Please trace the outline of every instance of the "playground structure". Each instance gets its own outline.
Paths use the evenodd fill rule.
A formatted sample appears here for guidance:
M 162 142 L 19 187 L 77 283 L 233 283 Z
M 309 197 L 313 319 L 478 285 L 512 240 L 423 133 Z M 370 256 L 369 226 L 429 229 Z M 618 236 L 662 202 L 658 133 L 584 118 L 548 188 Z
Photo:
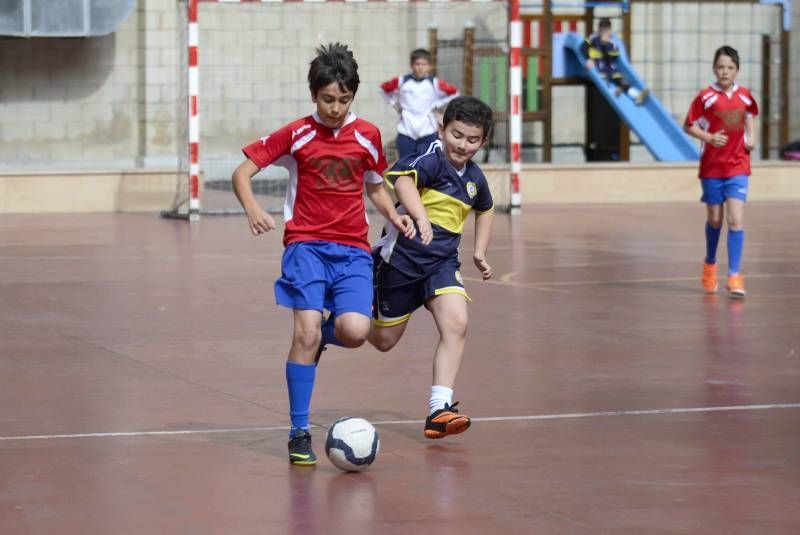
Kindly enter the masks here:
M 616 8 L 618 15 L 614 26 L 620 47 L 630 53 L 633 18 L 631 12 L 631 1 L 586 2 L 567 4 L 547 0 L 535 6 L 522 4 L 521 18 L 523 31 L 522 55 L 522 121 L 527 124 L 542 123 L 541 161 L 551 163 L 553 147 L 553 88 L 578 85 L 585 87 L 585 147 L 597 145 L 597 130 L 620 132 L 615 141 L 616 159 L 626 161 L 630 159 L 630 130 L 634 131 L 657 160 L 665 161 L 696 159 L 696 151 L 687 150 L 685 135 L 674 131 L 679 127 L 654 95 L 646 107 L 661 108 L 647 113 L 638 113 L 622 99 L 613 100 L 602 84 L 580 65 L 576 66 L 562 56 L 574 56 L 577 52 L 574 34 L 585 36 L 595 30 L 597 17 L 596 9 Z M 751 81 L 750 86 L 758 91 L 762 110 L 761 119 L 760 157 L 766 160 L 789 141 L 789 63 L 791 2 L 770 0 L 729 0 L 715 4 L 776 5 L 780 32 L 759 35 L 761 69 L 760 88 Z M 496 111 L 496 121 L 501 122 L 508 120 L 508 47 L 502 42 L 481 42 L 476 40 L 474 25 L 466 23 L 461 40 L 439 40 L 436 28 L 428 29 L 428 45 L 436 58 L 441 45 L 463 47 L 462 86 L 464 94 L 475 94 L 490 104 Z M 664 136 L 650 135 L 651 141 L 642 138 L 663 120 L 673 124 L 663 127 L 672 132 Z M 690 4 L 683 0 L 637 0 L 635 5 L 661 5 Z M 629 78 L 643 82 L 623 53 L 623 62 Z M 610 124 L 609 108 L 622 119 L 618 124 Z M 659 150 L 666 142 L 674 146 L 665 150 Z M 558 11 L 569 8 L 569 14 Z M 573 35 L 571 40 L 566 39 L 568 33 Z M 606 98 L 598 98 L 597 91 Z M 581 7 L 582 13 L 574 12 Z

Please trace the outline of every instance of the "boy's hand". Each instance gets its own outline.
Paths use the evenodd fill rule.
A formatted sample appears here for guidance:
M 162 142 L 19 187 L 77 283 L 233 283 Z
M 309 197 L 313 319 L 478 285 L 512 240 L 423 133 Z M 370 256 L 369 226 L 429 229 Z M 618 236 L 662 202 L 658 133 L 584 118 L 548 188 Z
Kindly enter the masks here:
M 586 60 L 585 66 L 587 69 L 591 70 L 595 68 L 595 62 L 592 58 Z
M 409 239 L 413 239 L 416 234 L 416 229 L 414 226 L 412 218 L 408 215 L 399 215 L 392 223 L 405 237 Z
M 426 216 L 416 219 L 416 224 L 419 229 L 420 237 L 420 241 L 424 244 L 422 245 L 427 245 L 431 243 L 433 236 L 432 230 L 430 222 Z
M 260 207 L 256 205 L 246 210 L 249 226 L 252 233 L 257 236 L 277 228 L 273 218 Z
M 746 135 L 744 141 L 744 145 L 747 152 L 751 152 L 753 151 L 755 147 L 755 143 L 753 139 L 749 136 Z
M 481 272 L 483 280 L 488 280 L 493 276 L 493 272 L 491 267 L 483 256 L 473 255 L 473 260 L 478 270 Z
M 712 134 L 708 141 L 708 143 L 717 148 L 720 148 L 726 145 L 728 140 L 728 136 L 724 132 L 724 130 L 721 130 L 713 134 Z

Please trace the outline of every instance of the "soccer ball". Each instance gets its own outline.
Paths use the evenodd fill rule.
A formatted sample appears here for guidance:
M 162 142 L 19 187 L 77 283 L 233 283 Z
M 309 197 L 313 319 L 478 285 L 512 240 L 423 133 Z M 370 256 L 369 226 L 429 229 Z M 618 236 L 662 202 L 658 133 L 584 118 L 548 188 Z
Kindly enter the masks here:
M 355 472 L 364 470 L 373 462 L 379 450 L 380 443 L 378 434 L 374 427 L 366 419 L 353 417 L 344 417 L 333 423 L 328 430 L 325 447 L 326 453 L 331 463 L 342 470 L 349 472 Z

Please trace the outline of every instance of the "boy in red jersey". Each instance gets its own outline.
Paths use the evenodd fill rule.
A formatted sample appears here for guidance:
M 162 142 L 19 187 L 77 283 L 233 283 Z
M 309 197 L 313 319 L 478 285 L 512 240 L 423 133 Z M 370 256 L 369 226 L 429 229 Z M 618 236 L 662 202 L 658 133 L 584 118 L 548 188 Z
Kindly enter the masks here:
M 432 68 L 432 56 L 426 49 L 415 49 L 410 55 L 411 73 L 393 78 L 381 84 L 381 95 L 401 114 L 397 127 L 398 135 L 396 140 L 399 158 L 423 151 L 438 138 L 439 122 L 434 110 L 442 107 L 459 94 L 457 89 L 445 81 L 430 75 Z
M 755 117 L 758 113 L 758 106 L 749 90 L 734 83 L 740 67 L 738 52 L 730 46 L 723 46 L 715 51 L 713 68 L 716 78 L 716 82 L 700 92 L 692 103 L 686 118 L 684 128 L 688 134 L 702 141 L 699 174 L 703 191 L 701 201 L 707 204 L 707 220 L 705 229 L 707 250 L 701 284 L 706 292 L 713 293 L 717 290 L 716 250 L 726 209 L 728 228 L 727 242 L 729 263 L 727 290 L 732 297 L 745 297 L 744 277 L 739 273 L 744 240 L 743 211 L 746 199 L 750 172 L 750 152 L 754 149 Z
M 294 328 L 286 369 L 291 421 L 289 459 L 294 465 L 315 465 L 316 457 L 311 446 L 308 419 L 315 376 L 315 356 L 321 340 L 321 320 L 323 307 L 331 311 L 331 323 L 337 339 L 348 348 L 363 345 L 369 333 L 371 321 L 373 265 L 368 239 L 368 223 L 363 197 L 365 185 L 368 197 L 381 214 L 405 236 L 413 236 L 416 232 L 410 217 L 398 214 L 383 184 L 382 174 L 387 167 L 378 128 L 348 112 L 359 84 L 358 65 L 347 45 L 336 43 L 319 48 L 308 72 L 309 90 L 317 112 L 292 122 L 242 149 L 247 159 L 234 171 L 232 179 L 235 193 L 246 213 L 251 233 L 258 235 L 277 228 L 273 218 L 258 205 L 252 192 L 251 179 L 262 168 L 272 164 L 284 166 L 289 170 L 290 180 L 284 205 L 284 247 L 281 276 L 274 285 L 277 304 L 293 309 Z

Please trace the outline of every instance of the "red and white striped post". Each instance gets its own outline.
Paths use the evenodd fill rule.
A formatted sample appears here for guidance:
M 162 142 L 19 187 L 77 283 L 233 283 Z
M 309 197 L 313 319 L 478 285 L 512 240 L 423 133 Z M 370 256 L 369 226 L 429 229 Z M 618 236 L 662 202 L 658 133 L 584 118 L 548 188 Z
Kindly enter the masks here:
M 521 206 L 521 197 L 519 183 L 519 177 L 521 170 L 521 153 L 522 119 L 521 101 L 522 87 L 521 54 L 523 31 L 520 15 L 520 0 L 509 0 L 509 15 L 510 81 L 509 85 L 510 95 L 509 129 L 511 186 L 511 210 L 518 210 Z
M 199 37 L 198 18 L 198 0 L 188 0 L 187 4 L 188 14 L 188 100 L 189 164 L 189 221 L 198 221 L 200 216 L 199 181 L 199 129 L 198 106 L 199 82 L 198 55 L 198 41 Z

